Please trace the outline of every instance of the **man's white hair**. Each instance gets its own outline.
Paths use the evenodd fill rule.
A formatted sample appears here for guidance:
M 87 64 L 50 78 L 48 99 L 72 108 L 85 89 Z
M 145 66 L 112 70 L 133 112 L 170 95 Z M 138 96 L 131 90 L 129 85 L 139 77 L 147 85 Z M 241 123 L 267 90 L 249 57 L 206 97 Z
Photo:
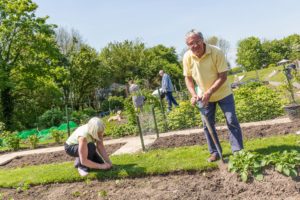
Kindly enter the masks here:
M 201 39 L 203 40 L 204 38 L 203 39 L 203 34 L 199 31 L 195 30 L 197 29 L 194 29 L 190 30 L 190 31 L 186 33 L 185 38 L 186 40 L 190 37 L 194 35 L 198 35 L 200 38 Z
M 103 121 L 97 117 L 95 117 L 91 118 L 88 122 L 88 133 L 96 140 L 100 141 L 100 139 L 98 135 L 98 131 L 99 132 L 103 133 L 105 128 Z

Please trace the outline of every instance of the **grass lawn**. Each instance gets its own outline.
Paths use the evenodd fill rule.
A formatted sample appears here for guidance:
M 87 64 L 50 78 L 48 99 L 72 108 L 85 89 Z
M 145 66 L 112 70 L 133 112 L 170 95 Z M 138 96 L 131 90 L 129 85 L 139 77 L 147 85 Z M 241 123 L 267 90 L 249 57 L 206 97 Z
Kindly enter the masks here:
M 285 78 L 285 77 L 282 71 L 282 66 L 277 66 L 279 67 L 271 67 L 259 70 L 258 71 L 258 76 L 260 80 L 265 81 L 265 80 L 279 82 L 284 82 Z M 242 80 L 242 82 L 244 82 L 250 79 L 256 79 L 256 71 L 250 71 L 248 72 L 244 72 L 238 73 L 235 75 L 240 76 L 245 75 L 245 76 Z M 268 78 L 269 74 L 270 74 L 275 70 L 280 70 L 276 75 L 270 78 Z M 232 83 L 234 82 L 234 75 L 231 75 L 229 76 L 228 77 L 229 80 L 231 84 Z
M 70 182 L 79 181 L 89 179 L 97 179 L 101 180 L 106 179 L 118 179 L 128 177 L 137 177 L 158 174 L 164 174 L 176 171 L 189 171 L 214 169 L 218 166 L 214 163 L 209 163 L 205 161 L 209 154 L 206 146 L 199 146 L 183 147 L 161 150 L 155 150 L 144 153 L 120 155 L 111 157 L 114 164 L 114 169 L 107 171 L 93 171 L 85 178 L 80 177 L 74 167 L 72 162 L 68 162 L 57 164 L 52 164 L 13 169 L 0 169 L 0 187 L 18 187 L 24 185 L 35 185 L 51 183 Z M 264 154 L 268 154 L 272 152 L 295 149 L 300 152 L 300 137 L 296 135 L 287 135 L 251 140 L 245 142 L 245 148 L 248 150 L 252 150 Z M 225 156 L 230 155 L 230 147 L 227 142 L 222 144 Z

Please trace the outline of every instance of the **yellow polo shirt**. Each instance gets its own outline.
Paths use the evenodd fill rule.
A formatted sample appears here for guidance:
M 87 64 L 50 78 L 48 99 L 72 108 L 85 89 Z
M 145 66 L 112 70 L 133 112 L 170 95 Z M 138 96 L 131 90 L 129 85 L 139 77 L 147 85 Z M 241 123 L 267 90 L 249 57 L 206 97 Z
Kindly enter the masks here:
M 200 90 L 198 93 L 199 97 L 210 88 L 218 77 L 218 73 L 228 71 L 228 68 L 225 57 L 222 51 L 218 48 L 212 45 L 206 44 L 206 50 L 204 55 L 200 58 L 194 55 L 190 49 L 184 54 L 183 61 L 183 76 L 192 76 L 198 86 Z M 210 98 L 209 102 L 215 102 L 220 100 L 231 94 L 232 92 L 230 85 L 228 80 L 226 80 L 217 91 L 214 92 Z

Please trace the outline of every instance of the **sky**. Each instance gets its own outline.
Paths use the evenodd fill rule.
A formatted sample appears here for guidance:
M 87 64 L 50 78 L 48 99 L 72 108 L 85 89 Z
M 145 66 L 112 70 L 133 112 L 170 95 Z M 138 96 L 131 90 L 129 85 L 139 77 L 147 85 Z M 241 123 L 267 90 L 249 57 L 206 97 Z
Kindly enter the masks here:
M 228 59 L 233 67 L 235 64 L 237 44 L 239 40 L 252 36 L 267 40 L 279 39 L 295 33 L 300 34 L 300 0 L 190 0 L 80 0 L 33 0 L 39 6 L 36 12 L 37 17 L 49 16 L 48 23 L 52 23 L 69 30 L 74 29 L 78 31 L 83 38 L 85 42 L 99 51 L 103 48 L 110 42 L 121 42 L 125 40 L 132 40 L 139 39 L 149 47 L 162 44 L 168 47 L 175 47 L 179 56 L 186 47 L 184 38 L 186 33 L 192 29 L 196 29 L 202 32 L 205 37 L 217 36 L 226 40 L 230 43 L 230 50 L 228 54 Z

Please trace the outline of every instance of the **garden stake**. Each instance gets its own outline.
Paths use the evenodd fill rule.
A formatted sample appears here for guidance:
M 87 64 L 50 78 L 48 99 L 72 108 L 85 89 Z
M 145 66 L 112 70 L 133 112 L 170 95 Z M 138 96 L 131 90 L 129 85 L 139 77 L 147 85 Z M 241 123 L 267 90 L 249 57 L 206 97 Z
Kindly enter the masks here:
M 211 126 L 205 113 L 204 107 L 202 101 L 199 100 L 197 104 L 198 108 L 199 106 L 200 112 L 208 129 L 208 131 L 217 149 L 219 155 L 222 162 L 223 163 L 225 163 L 223 159 L 223 158 L 220 146 L 219 146 L 213 133 L 213 130 Z

